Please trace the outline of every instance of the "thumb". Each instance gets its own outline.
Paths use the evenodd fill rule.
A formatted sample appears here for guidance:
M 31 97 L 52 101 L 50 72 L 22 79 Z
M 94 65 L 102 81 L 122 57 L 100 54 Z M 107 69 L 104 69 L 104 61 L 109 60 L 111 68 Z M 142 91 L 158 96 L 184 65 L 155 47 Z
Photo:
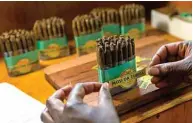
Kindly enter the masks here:
M 179 60 L 181 61 L 171 62 L 165 63 L 156 65 L 151 67 L 148 72 L 149 75 L 154 76 L 164 76 L 170 73 L 176 73 L 187 74 L 188 70 L 188 67 L 186 63 L 188 61 L 184 60 Z
M 108 83 L 104 83 L 101 88 L 99 94 L 99 105 L 103 107 L 112 106 L 113 106 L 112 99 L 111 95 L 109 89 L 110 91 L 109 86 L 109 84 Z

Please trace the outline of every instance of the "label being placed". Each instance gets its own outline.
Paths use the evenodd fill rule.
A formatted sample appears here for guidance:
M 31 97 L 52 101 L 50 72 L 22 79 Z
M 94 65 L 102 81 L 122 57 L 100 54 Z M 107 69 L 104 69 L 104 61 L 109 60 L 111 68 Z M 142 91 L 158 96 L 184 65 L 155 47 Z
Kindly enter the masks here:
M 127 88 L 131 87 L 131 86 L 136 84 L 136 79 L 141 77 L 145 75 L 146 75 L 146 68 L 143 69 L 136 72 L 131 69 L 128 69 L 126 73 L 124 74 L 126 75 L 121 76 L 118 78 L 108 81 L 111 87 L 115 87 L 120 86 L 123 88 Z
M 106 82 L 107 82 L 112 86 L 110 87 L 115 87 L 119 86 L 123 88 L 129 88 L 136 84 L 136 78 L 131 77 L 136 73 L 136 65 L 135 58 L 133 58 L 133 59 L 122 64 L 112 68 L 110 68 L 106 70 L 101 70 L 99 67 L 98 71 L 99 81 L 103 83 Z M 129 75 L 131 76 L 126 76 Z

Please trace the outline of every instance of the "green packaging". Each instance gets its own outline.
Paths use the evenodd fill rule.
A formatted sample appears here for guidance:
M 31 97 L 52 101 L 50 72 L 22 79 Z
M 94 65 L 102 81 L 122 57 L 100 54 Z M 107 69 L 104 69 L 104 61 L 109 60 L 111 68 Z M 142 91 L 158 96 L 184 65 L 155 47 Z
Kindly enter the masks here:
M 121 28 L 121 34 L 123 35 L 127 35 L 128 37 L 128 34 L 131 38 L 138 39 L 142 37 L 145 30 L 145 25 L 142 21 L 141 23 L 137 23 L 128 25 L 122 25 Z
M 36 70 L 40 68 L 38 57 L 38 50 L 34 50 L 36 51 L 31 51 L 20 55 L 8 57 L 4 57 L 6 58 L 4 59 L 6 64 L 7 69 L 10 76 L 16 76 L 28 73 Z
M 97 51 L 96 50 L 96 41 L 97 39 L 102 37 L 102 36 L 101 32 L 97 32 L 95 33 L 89 34 L 78 36 L 75 37 L 76 49 L 79 56 L 84 55 L 89 53 Z
M 112 89 L 111 90 L 112 95 L 113 95 L 120 92 L 127 90 L 131 88 L 137 84 L 136 82 L 136 78 L 134 77 L 136 72 L 136 63 L 135 56 L 134 58 L 122 64 L 115 67 L 104 70 L 103 70 L 99 68 L 98 69 L 98 75 L 99 81 L 103 83 L 105 82 L 109 82 L 110 85 Z M 127 76 L 128 74 L 132 76 L 133 74 L 133 78 L 125 78 L 126 74 Z M 121 79 L 122 81 L 119 80 Z
M 37 49 L 39 50 L 40 58 L 41 60 L 45 60 L 57 58 L 69 55 L 69 50 L 67 38 L 65 35 L 64 37 L 51 39 L 47 40 L 38 40 L 36 46 L 37 44 Z
M 107 36 L 120 35 L 120 25 L 118 24 L 106 24 L 108 25 L 104 25 L 103 24 L 102 29 L 103 36 Z

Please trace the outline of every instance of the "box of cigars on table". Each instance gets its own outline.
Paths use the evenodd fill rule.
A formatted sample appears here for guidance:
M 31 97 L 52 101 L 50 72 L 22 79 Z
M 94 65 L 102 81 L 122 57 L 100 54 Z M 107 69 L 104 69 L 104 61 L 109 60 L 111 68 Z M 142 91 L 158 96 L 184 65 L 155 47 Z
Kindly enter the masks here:
M 69 55 L 69 50 L 67 38 L 65 30 L 65 22 L 63 19 L 56 17 L 52 17 L 50 18 L 39 20 L 37 20 L 34 25 L 33 30 L 37 41 L 36 46 L 39 51 L 40 60 L 47 60 L 61 57 Z
M 76 49 L 78 56 L 84 55 L 89 53 L 97 51 L 96 50 L 96 41 L 97 39 L 102 37 L 101 30 L 102 24 L 100 20 L 92 15 L 88 15 L 84 14 L 86 15 L 77 16 L 73 19 L 72 23 L 72 27 L 74 35 L 75 42 L 76 46 Z
M 120 35 L 120 23 L 119 14 L 117 10 L 112 8 L 97 8 L 93 9 L 90 13 L 91 14 L 96 17 L 97 17 L 101 20 L 102 24 L 102 32 L 103 36 L 109 36 L 116 35 Z
M 0 37 L 1 50 L 2 50 L 4 58 L 8 72 L 10 76 L 16 76 L 28 73 L 36 70 L 40 68 L 38 56 L 38 52 L 35 47 L 35 40 L 34 35 L 32 31 L 23 30 L 19 29 L 20 30 L 11 30 L 8 32 L 4 32 Z
M 121 26 L 121 34 L 124 35 L 129 35 L 131 38 L 138 39 L 142 37 L 144 33 L 145 29 L 145 9 L 143 5 L 135 4 L 128 4 L 126 5 L 122 5 L 119 9 L 120 18 Z
M 122 36 L 124 35 L 119 36 L 113 35 L 115 36 L 105 37 L 101 38 L 97 40 L 97 55 L 98 71 L 98 75 L 99 81 L 103 83 L 105 82 L 109 82 L 111 88 L 111 92 L 112 94 L 116 94 L 127 90 L 130 89 L 136 85 L 136 79 L 134 78 L 129 78 L 124 76 L 129 75 L 135 75 L 136 71 L 135 51 L 135 47 L 134 40 L 128 36 Z

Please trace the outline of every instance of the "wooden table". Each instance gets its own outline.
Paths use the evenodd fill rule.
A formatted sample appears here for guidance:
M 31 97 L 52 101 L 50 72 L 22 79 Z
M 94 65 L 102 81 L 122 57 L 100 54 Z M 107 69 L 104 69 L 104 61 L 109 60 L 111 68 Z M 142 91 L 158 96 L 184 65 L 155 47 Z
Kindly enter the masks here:
M 7 72 L 3 59 L 0 59 L 0 65 L 1 71 L 0 78 L 0 82 L 7 82 L 14 85 L 21 90 L 27 94 L 31 96 L 36 99 L 45 104 L 46 100 L 55 90 L 45 79 L 43 69 L 40 70 L 26 75 L 15 77 L 9 77 L 7 73 Z M 140 122 L 143 123 L 164 123 L 162 122 L 169 123 L 191 123 L 192 117 L 191 119 L 192 108 L 192 104 L 191 106 L 192 101 L 189 101 L 163 112 L 153 116 L 150 118 L 144 120 Z M 60 63 L 60 62 L 75 58 L 76 56 L 75 54 L 71 55 L 71 56 L 59 59 L 51 60 L 52 61 L 42 62 L 42 64 L 44 64 L 46 66 L 53 64 Z M 160 36 L 166 40 L 173 41 L 178 40 L 178 38 L 172 36 L 164 33 Z M 160 33 L 151 33 L 147 35 L 160 35 Z M 127 118 L 127 116 L 126 116 L 122 118 L 123 120 Z M 149 27 L 150 32 L 153 29 Z

